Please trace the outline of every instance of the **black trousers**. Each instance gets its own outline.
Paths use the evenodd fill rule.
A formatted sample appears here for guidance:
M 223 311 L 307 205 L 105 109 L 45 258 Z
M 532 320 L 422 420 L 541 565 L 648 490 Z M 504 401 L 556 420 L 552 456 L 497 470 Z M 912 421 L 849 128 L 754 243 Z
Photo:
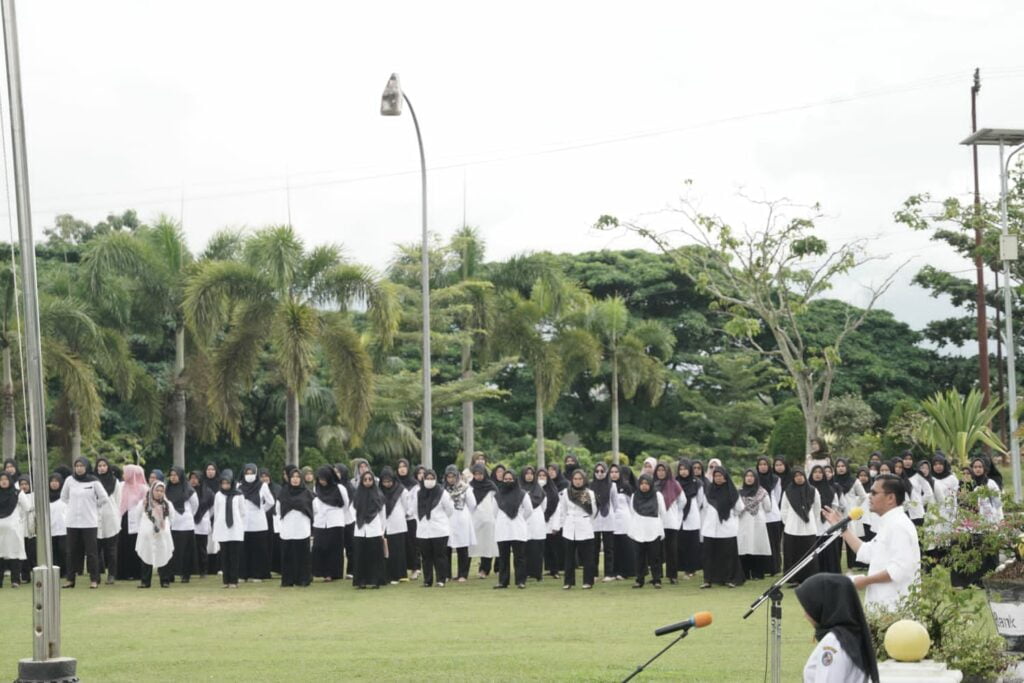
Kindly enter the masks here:
M 565 558 L 564 556 L 565 548 L 562 537 L 561 530 L 547 534 L 545 546 L 545 568 L 550 575 L 555 576 L 565 568 Z
M 678 568 L 691 575 L 702 569 L 702 547 L 700 535 L 700 530 L 681 530 L 677 537 L 677 546 Z
M 226 585 L 237 585 L 239 582 L 240 566 L 244 543 L 241 541 L 225 541 L 220 544 L 220 550 L 219 554 L 222 571 L 222 582 Z
M 429 586 L 433 585 L 435 574 L 439 583 L 447 582 L 447 573 L 450 568 L 450 563 L 448 563 L 446 549 L 448 536 L 441 537 L 417 539 L 422 562 L 423 580 L 424 585 Z
M 344 543 L 345 527 L 329 527 L 327 528 L 313 528 L 312 567 L 312 575 L 319 577 L 328 578 L 335 580 L 344 577 Z
M 195 561 L 193 565 L 193 571 L 203 577 L 206 575 L 208 568 L 208 534 L 194 534 L 195 544 Z
M 351 570 L 353 587 L 379 586 L 384 584 L 384 567 L 383 536 L 371 537 L 354 536 L 353 541 L 354 563 Z
M 647 542 L 636 542 L 637 554 L 637 570 L 636 581 L 640 586 L 644 584 L 648 570 L 650 571 L 653 585 L 660 585 L 662 578 L 662 538 Z
M 809 535 L 803 536 L 792 535 L 784 533 L 783 538 L 783 555 L 784 565 L 783 570 L 785 574 L 813 547 L 818 537 Z M 799 583 L 819 572 L 819 559 L 817 556 L 797 574 L 792 579 L 794 583 Z
M 470 563 L 469 551 L 468 547 L 454 548 L 448 547 L 447 551 L 449 571 L 450 576 L 451 558 L 454 550 L 457 557 L 457 572 L 455 576 L 456 579 L 463 579 L 468 578 Z
M 615 576 L 615 553 L 614 532 L 610 531 L 604 531 L 600 532 L 595 532 L 594 545 L 594 557 L 595 567 L 600 567 L 599 558 L 602 548 L 604 553 L 604 558 L 603 573 L 605 577 Z
M 391 534 L 387 535 L 388 554 L 385 561 L 386 569 L 386 579 L 389 581 L 399 581 L 407 578 L 408 571 L 407 566 L 407 540 L 408 532 L 397 534 Z
M 763 579 L 765 575 L 769 572 L 771 565 L 771 555 L 741 555 L 740 558 L 741 565 L 746 579 L 755 580 Z
M 615 570 L 614 575 L 626 578 L 634 577 L 636 574 L 636 554 L 635 542 L 625 534 L 614 534 L 615 554 Z
M 310 538 L 280 541 L 281 551 L 281 586 L 309 586 L 312 581 L 311 569 Z
M 36 561 L 36 537 L 24 538 L 24 544 L 26 555 L 26 559 L 21 562 L 21 582 L 26 583 L 30 582 L 32 577 L 32 570 Z M 55 556 L 54 563 L 58 562 Z
M 782 567 L 781 558 L 782 543 L 783 525 L 781 521 L 775 522 L 768 522 L 766 526 L 769 538 L 771 551 L 770 568 L 770 575 L 778 574 Z
M 100 579 L 99 561 L 97 543 L 97 528 L 67 528 L 67 563 L 68 569 L 67 580 L 73 587 L 77 575 L 82 573 L 82 558 L 84 553 L 91 582 L 99 583 Z
M 117 575 L 118 559 L 118 536 L 114 536 L 107 538 L 97 540 L 97 546 L 100 562 L 100 573 L 106 572 L 111 579 Z
M 20 584 L 21 560 L 4 558 L 0 560 L 0 587 L 3 586 L 4 577 L 6 572 L 10 571 L 12 584 Z
M 354 574 L 353 570 L 355 561 L 354 552 L 354 540 L 355 524 L 350 522 L 345 528 L 344 546 L 346 559 L 347 571 L 349 575 Z
M 492 569 L 493 558 L 487 557 L 481 557 L 479 560 L 479 571 L 485 574 L 485 575 L 489 575 Z
M 172 531 L 171 532 L 174 546 L 173 553 L 169 566 L 169 572 L 172 577 L 180 575 L 186 581 L 190 579 L 195 561 L 195 535 L 193 530 L 181 531 Z
M 59 565 L 61 578 L 66 578 L 68 574 L 67 568 L 68 564 L 68 557 L 66 535 L 60 536 L 51 536 L 51 547 L 53 562 Z
M 406 559 L 408 571 L 415 571 L 421 569 L 421 560 L 416 535 L 417 519 L 407 520 L 406 545 Z
M 663 539 L 662 546 L 665 569 L 665 577 L 671 580 L 676 580 L 678 577 L 678 539 L 679 531 L 674 529 L 664 529 L 665 535 Z M 661 561 L 659 559 L 659 566 Z
M 514 578 L 517 585 L 526 584 L 526 560 L 524 552 L 526 542 L 520 541 L 498 541 L 500 569 L 498 580 L 498 585 L 509 586 L 510 575 L 514 571 Z
M 153 566 L 140 561 L 140 585 L 147 588 L 151 587 L 153 570 Z M 158 568 L 158 574 L 161 585 L 169 585 L 173 579 L 172 569 L 170 563 Z
M 577 540 L 564 539 L 564 571 L 563 584 L 567 586 L 575 586 L 576 557 L 578 552 L 583 564 L 583 585 L 593 585 L 596 575 L 596 565 L 594 561 L 593 539 Z
M 270 579 L 269 548 L 269 530 L 259 532 L 244 532 L 242 572 L 244 579 Z
M 543 568 L 543 564 L 546 542 L 544 539 L 532 539 L 527 541 L 525 546 L 526 566 L 526 577 L 534 579 L 538 581 L 542 581 Z

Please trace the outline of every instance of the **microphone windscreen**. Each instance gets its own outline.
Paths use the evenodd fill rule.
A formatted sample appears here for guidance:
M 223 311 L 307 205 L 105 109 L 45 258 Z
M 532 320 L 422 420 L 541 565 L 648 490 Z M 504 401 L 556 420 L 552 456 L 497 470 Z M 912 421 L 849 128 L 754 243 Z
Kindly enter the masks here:
M 712 613 L 707 611 L 704 611 L 695 613 L 694 618 L 695 626 L 699 628 L 707 626 L 712 623 Z
M 850 519 L 855 520 L 860 520 L 863 516 L 864 512 L 861 507 L 853 507 L 850 511 L 849 515 Z

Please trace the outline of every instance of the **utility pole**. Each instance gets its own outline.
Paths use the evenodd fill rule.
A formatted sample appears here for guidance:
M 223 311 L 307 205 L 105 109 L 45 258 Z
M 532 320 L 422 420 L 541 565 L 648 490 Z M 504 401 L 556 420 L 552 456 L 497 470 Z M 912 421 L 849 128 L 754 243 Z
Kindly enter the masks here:
M 983 225 L 979 184 L 978 155 L 977 145 L 971 145 L 973 165 L 975 225 L 975 248 L 974 259 L 976 271 L 976 298 L 979 374 L 979 381 L 983 394 L 983 404 L 987 406 L 991 401 L 991 387 L 989 365 L 987 315 L 986 306 L 986 291 L 984 281 L 984 264 L 981 251 L 983 242 Z M 977 132 L 976 98 L 981 86 L 980 79 L 980 69 L 975 68 L 971 91 L 971 117 L 972 133 Z

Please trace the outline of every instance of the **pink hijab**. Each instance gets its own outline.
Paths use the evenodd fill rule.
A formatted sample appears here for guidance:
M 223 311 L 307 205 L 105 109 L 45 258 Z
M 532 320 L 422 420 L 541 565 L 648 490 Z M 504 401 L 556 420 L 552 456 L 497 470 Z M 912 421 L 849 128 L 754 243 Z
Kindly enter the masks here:
M 130 464 L 125 466 L 123 474 L 123 483 L 121 495 L 120 510 L 120 515 L 124 515 L 126 511 L 132 509 L 137 503 L 145 498 L 149 490 L 148 484 L 146 480 L 144 470 L 138 465 Z

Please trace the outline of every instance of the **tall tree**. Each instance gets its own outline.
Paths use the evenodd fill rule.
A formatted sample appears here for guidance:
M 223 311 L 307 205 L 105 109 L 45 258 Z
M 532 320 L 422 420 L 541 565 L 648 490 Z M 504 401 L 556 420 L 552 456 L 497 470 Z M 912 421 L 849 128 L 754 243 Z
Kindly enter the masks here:
M 214 388 L 210 407 L 234 440 L 238 441 L 241 394 L 265 346 L 285 391 L 286 463 L 298 465 L 300 403 L 306 391 L 319 353 L 329 366 L 341 425 L 360 436 L 369 424 L 373 390 L 372 360 L 347 311 L 354 305 L 364 303 L 372 330 L 384 348 L 391 345 L 397 327 L 399 311 L 390 284 L 376 278 L 368 268 L 345 261 L 339 247 L 328 245 L 316 247 L 308 251 L 290 226 L 273 226 L 258 231 L 244 242 L 241 261 L 213 260 L 200 264 L 185 288 L 184 308 L 186 320 L 207 339 L 224 335 L 215 345 L 212 359 Z

